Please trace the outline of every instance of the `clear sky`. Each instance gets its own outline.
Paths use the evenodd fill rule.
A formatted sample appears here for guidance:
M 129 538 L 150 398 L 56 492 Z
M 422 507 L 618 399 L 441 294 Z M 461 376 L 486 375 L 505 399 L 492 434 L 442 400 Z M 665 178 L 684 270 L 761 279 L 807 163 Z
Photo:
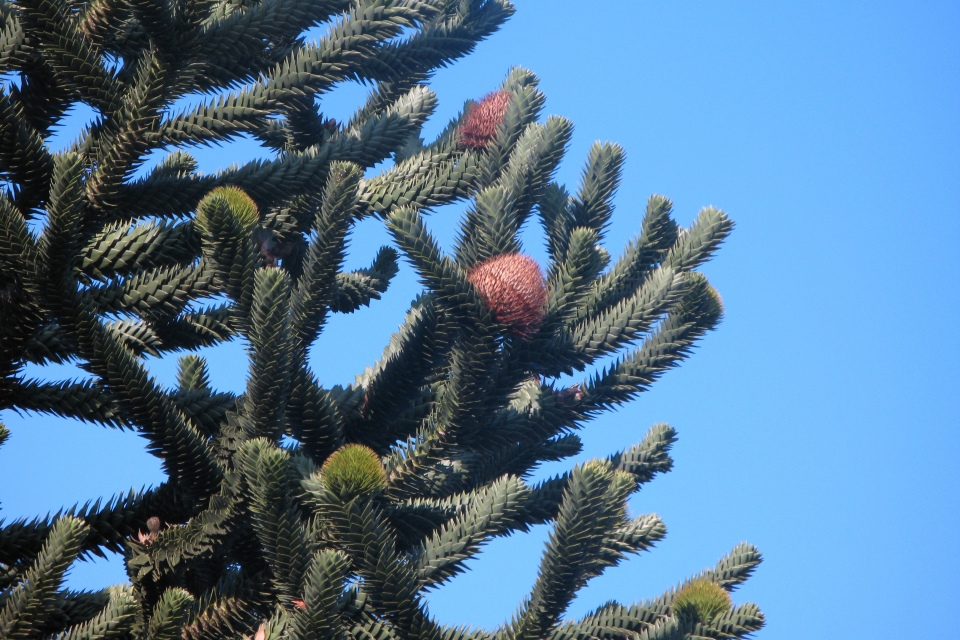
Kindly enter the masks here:
M 630 502 L 634 513 L 657 512 L 667 521 L 668 537 L 654 549 L 611 570 L 584 589 L 569 613 L 577 616 L 612 598 L 625 603 L 653 596 L 713 562 L 742 539 L 759 545 L 766 561 L 733 599 L 757 601 L 769 619 L 761 638 L 953 637 L 960 590 L 960 424 L 957 387 L 960 363 L 960 4 L 945 2 L 687 2 L 518 0 L 516 16 L 471 56 L 440 72 L 432 83 L 441 105 L 426 133 L 436 133 L 464 103 L 495 88 L 511 65 L 523 65 L 540 74 L 549 112 L 571 117 L 577 128 L 559 179 L 573 187 L 592 141 L 619 141 L 628 158 L 608 246 L 614 254 L 637 232 L 646 197 L 655 191 L 673 198 L 678 219 L 687 224 L 702 205 L 714 204 L 732 215 L 738 227 L 705 272 L 726 300 L 726 320 L 688 361 L 631 404 L 588 425 L 582 459 L 603 456 L 636 442 L 653 422 L 670 422 L 679 432 L 674 471 L 655 480 Z M 146 454 L 139 436 L 47 416 L 2 414 L 13 435 L 0 452 L 0 516 L 10 520 L 160 482 L 159 462 Z M 533 582 L 546 528 L 491 543 L 470 571 L 430 596 L 431 610 L 442 622 L 495 626 L 513 613 Z M 406 264 L 391 290 L 370 309 L 335 318 L 314 349 L 313 365 L 325 383 L 346 383 L 376 358 L 418 287 Z M 247 365 L 240 344 L 209 353 L 216 386 L 239 392 Z M 69 578 L 73 588 L 97 588 L 124 578 L 117 558 L 107 562 L 79 563 Z M 226 147 L 195 151 L 207 172 L 265 153 L 243 139 Z M 358 227 L 347 266 L 365 266 L 386 236 L 375 220 Z M 323 103 L 326 114 L 343 119 L 362 99 L 365 89 L 346 85 Z M 429 219 L 438 236 L 449 242 L 461 207 L 442 209 Z M 89 114 L 77 108 L 54 147 L 74 137 Z M 55 379 L 80 375 L 68 366 L 28 372 Z M 173 364 L 151 363 L 160 380 L 173 382 Z M 544 257 L 534 229 L 527 250 Z

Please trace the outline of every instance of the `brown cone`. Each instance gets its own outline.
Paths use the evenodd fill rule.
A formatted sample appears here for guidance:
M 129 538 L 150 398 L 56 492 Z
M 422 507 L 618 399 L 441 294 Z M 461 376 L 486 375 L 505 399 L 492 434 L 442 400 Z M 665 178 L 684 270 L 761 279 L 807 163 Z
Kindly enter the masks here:
M 148 532 L 139 531 L 137 537 L 140 543 L 146 546 L 150 546 L 156 539 L 160 531 L 161 523 L 160 519 L 155 516 L 148 518 L 147 523 Z
M 459 137 L 461 144 L 472 149 L 483 149 L 495 137 L 497 128 L 505 115 L 510 99 L 510 94 L 502 91 L 496 91 L 489 94 L 471 107 L 466 114 L 459 130 Z
M 573 406 L 580 402 L 585 396 L 585 392 L 581 384 L 577 383 L 570 387 L 565 388 L 556 392 L 555 393 L 557 399 L 562 405 Z
M 509 326 L 512 332 L 525 339 L 529 339 L 539 330 L 543 320 L 546 292 L 544 276 L 537 262 L 531 257 L 521 254 L 505 254 L 490 258 L 474 266 L 468 273 L 468 279 L 476 288 L 488 309 L 492 312 L 496 322 Z

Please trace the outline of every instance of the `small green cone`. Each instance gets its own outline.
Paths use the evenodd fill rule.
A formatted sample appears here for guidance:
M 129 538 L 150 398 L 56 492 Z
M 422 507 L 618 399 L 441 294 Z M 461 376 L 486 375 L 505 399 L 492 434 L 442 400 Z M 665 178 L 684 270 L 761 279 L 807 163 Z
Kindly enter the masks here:
M 347 444 L 332 454 L 321 467 L 321 481 L 328 490 L 346 500 L 356 497 L 369 495 L 386 487 L 386 472 L 376 453 L 367 447 L 359 444 Z
M 202 232 L 210 232 L 210 217 L 212 208 L 218 208 L 226 204 L 240 227 L 246 230 L 252 229 L 259 219 L 259 213 L 256 203 L 241 189 L 234 186 L 223 186 L 213 190 L 200 201 L 197 211 L 196 223 Z
M 688 583 L 677 592 L 672 605 L 674 616 L 683 622 L 698 623 L 709 623 L 718 615 L 729 610 L 732 606 L 730 595 L 718 584 L 712 581 L 704 579 L 699 579 Z

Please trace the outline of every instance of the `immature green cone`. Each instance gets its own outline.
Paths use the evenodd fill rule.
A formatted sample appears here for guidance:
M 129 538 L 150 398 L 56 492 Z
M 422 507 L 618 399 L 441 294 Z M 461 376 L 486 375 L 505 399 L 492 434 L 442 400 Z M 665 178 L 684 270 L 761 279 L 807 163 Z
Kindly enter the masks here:
M 386 474 L 380 459 L 374 451 L 365 446 L 357 444 L 347 444 L 332 454 L 323 464 L 321 470 L 321 478 L 324 485 L 328 490 L 346 500 L 361 496 L 366 496 L 386 487 Z
M 715 582 L 704 579 L 698 579 L 684 586 L 676 595 L 672 604 L 674 616 L 683 621 L 694 623 L 698 622 L 708 623 L 718 615 L 728 610 L 733 606 L 729 593 Z
M 226 205 L 240 227 L 244 229 L 251 229 L 259 219 L 259 212 L 256 204 L 242 189 L 232 186 L 224 186 L 213 190 L 201 200 L 198 206 L 196 222 L 203 233 L 209 233 L 213 231 L 211 219 L 215 210 Z

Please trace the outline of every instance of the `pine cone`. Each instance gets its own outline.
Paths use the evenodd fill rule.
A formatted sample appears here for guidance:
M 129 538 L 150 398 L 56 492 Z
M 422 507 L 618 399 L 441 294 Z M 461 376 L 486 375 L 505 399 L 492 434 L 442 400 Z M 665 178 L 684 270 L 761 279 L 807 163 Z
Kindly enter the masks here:
M 565 406 L 574 406 L 580 402 L 586 395 L 582 385 L 578 383 L 555 392 L 556 397 L 559 402 Z
M 673 613 L 678 619 L 690 623 L 709 623 L 717 616 L 728 610 L 733 606 L 729 593 L 716 583 L 705 579 L 697 579 L 687 584 L 677 592 L 672 604 Z
M 546 300 L 545 278 L 537 262 L 529 256 L 521 254 L 506 254 L 490 258 L 474 266 L 468 273 L 468 280 L 474 285 L 497 322 L 508 326 L 512 332 L 524 339 L 530 339 L 541 328 Z
M 156 539 L 160 531 L 161 526 L 161 522 L 159 518 L 155 516 L 148 518 L 147 523 L 148 532 L 139 531 L 137 537 L 140 543 L 146 546 L 150 546 Z
M 360 496 L 366 496 L 386 487 L 386 476 L 384 468 L 377 454 L 367 447 L 359 444 L 346 444 L 328 457 L 321 469 L 321 477 L 327 489 L 347 500 Z
M 472 149 L 483 149 L 496 135 L 497 128 L 505 116 L 511 97 L 509 93 L 501 91 L 495 91 L 486 96 L 468 110 L 459 129 L 459 139 L 462 145 Z

